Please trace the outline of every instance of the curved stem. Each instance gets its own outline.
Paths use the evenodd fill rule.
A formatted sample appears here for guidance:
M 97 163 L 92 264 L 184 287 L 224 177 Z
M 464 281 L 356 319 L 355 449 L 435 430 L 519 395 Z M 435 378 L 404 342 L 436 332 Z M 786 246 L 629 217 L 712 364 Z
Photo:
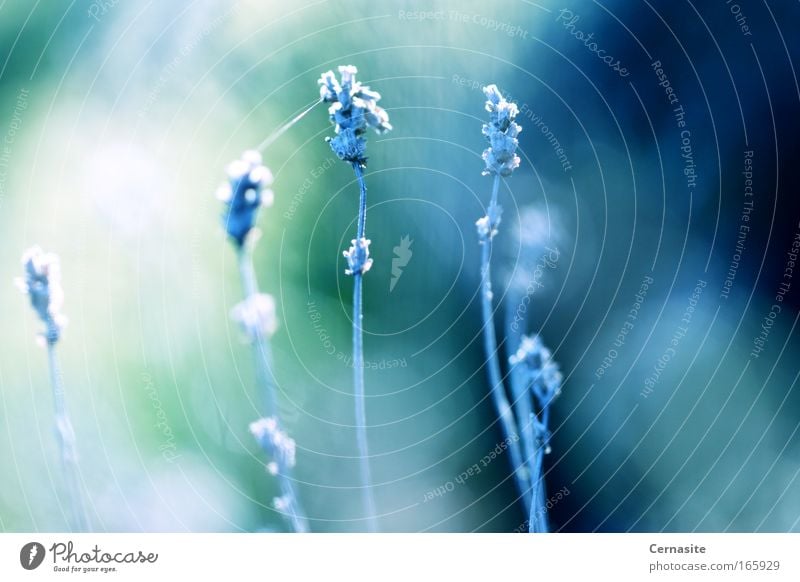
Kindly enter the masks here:
M 252 342 L 256 364 L 258 384 L 267 416 L 273 417 L 280 426 L 280 420 L 278 415 L 277 394 L 273 372 L 271 347 L 267 337 L 262 333 L 260 329 L 256 329 Z M 285 462 L 284 455 L 268 450 L 266 452 L 272 456 L 278 467 L 277 475 L 282 496 L 288 499 L 288 505 L 284 517 L 289 523 L 294 531 L 298 533 L 304 533 L 309 531 L 308 522 L 295 490 L 291 467 Z M 245 244 L 237 248 L 239 269 L 245 300 L 257 295 L 259 291 L 252 260 L 252 254 Z
M 47 344 L 48 354 L 48 361 L 54 400 L 56 432 L 58 439 L 66 484 L 71 506 L 74 532 L 86 532 L 89 528 L 89 521 L 83 498 L 79 470 L 77 463 L 78 458 L 74 431 L 67 411 L 63 380 L 55 348 L 55 342 L 49 340 Z
M 367 520 L 367 527 L 370 532 L 377 532 L 376 512 L 372 489 L 372 481 L 369 460 L 368 443 L 366 429 L 366 411 L 363 354 L 363 272 L 355 272 L 354 276 L 353 317 L 353 362 L 356 435 L 358 448 L 362 493 L 362 500 Z M 360 189 L 358 220 L 357 227 L 357 241 L 364 237 L 366 217 L 366 199 L 367 191 L 361 164 L 353 163 L 353 167 Z
M 481 264 L 481 296 L 484 344 L 487 368 L 494 404 L 501 422 L 504 436 L 507 443 L 515 481 L 527 513 L 530 513 L 530 484 L 524 472 L 524 464 L 512 409 L 506 396 L 500 369 L 492 302 L 493 297 L 491 285 L 490 266 L 492 232 L 482 241 Z M 500 179 L 499 175 L 495 175 L 491 200 L 488 210 L 489 218 L 497 215 L 497 198 Z M 494 226 L 490 224 L 490 229 Z

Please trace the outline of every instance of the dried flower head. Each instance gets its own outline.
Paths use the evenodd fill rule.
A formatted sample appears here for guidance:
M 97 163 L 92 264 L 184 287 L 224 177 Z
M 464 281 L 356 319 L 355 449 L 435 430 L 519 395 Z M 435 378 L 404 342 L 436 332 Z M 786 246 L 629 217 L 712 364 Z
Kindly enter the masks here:
M 543 343 L 539 335 L 528 336 L 523 334 L 518 351 L 508 359 L 511 366 L 521 366 L 532 385 L 533 392 L 542 406 L 548 405 L 555 397 L 559 395 L 563 378 L 558 365 L 552 358 L 552 353 Z
M 249 428 L 254 437 L 263 450 L 272 456 L 276 463 L 271 468 L 269 463 L 266 468 L 272 473 L 274 468 L 276 474 L 280 467 L 291 468 L 295 466 L 296 452 L 296 442 L 284 431 L 280 427 L 276 417 L 266 417 L 258 420 L 250 424 Z
M 236 305 L 231 312 L 232 319 L 239 323 L 244 333 L 251 341 L 259 337 L 271 337 L 278 329 L 275 300 L 270 294 L 256 293 L 248 297 Z
M 262 164 L 261 154 L 253 149 L 243 152 L 241 158 L 230 163 L 227 168 L 228 183 L 221 185 L 217 191 L 217 197 L 227 204 L 223 216 L 223 223 L 229 236 L 241 247 L 255 224 L 258 209 L 262 206 L 270 206 L 273 201 L 273 192 L 268 188 L 272 183 L 273 177 L 269 169 Z
M 365 238 L 361 238 L 357 242 L 356 238 L 351 241 L 351 246 L 347 251 L 343 251 L 343 255 L 347 261 L 348 267 L 345 271 L 345 275 L 363 274 L 369 271 L 372 265 L 373 261 L 369 256 L 369 246 L 371 241 Z
M 17 278 L 15 282 L 19 289 L 28 295 L 33 309 L 46 326 L 45 333 L 41 336 L 50 344 L 57 342 L 66 323 L 66 319 L 60 312 L 63 302 L 63 290 L 61 286 L 59 259 L 57 255 L 43 252 L 40 247 L 34 246 L 27 250 L 23 255 L 21 260 L 26 274 L 23 278 Z
M 392 129 L 387 112 L 377 104 L 381 97 L 379 93 L 372 91 L 366 86 L 361 85 L 355 78 L 357 67 L 350 65 L 337 67 L 342 78 L 339 82 L 332 70 L 323 73 L 318 81 L 321 100 L 332 104 L 329 108 L 330 121 L 335 125 L 336 137 L 327 138 L 332 149 L 340 159 L 362 165 L 366 163 L 366 141 L 363 135 L 371 127 L 378 133 L 384 133 Z
M 491 145 L 481 154 L 486 165 L 483 175 L 496 174 L 507 177 L 520 165 L 520 159 L 516 154 L 518 143 L 517 137 L 522 129 L 514 120 L 519 111 L 515 103 L 507 101 L 502 95 L 496 85 L 493 84 L 482 88 L 487 98 L 486 109 L 490 114 L 490 120 L 488 124 L 484 124 L 482 131 Z

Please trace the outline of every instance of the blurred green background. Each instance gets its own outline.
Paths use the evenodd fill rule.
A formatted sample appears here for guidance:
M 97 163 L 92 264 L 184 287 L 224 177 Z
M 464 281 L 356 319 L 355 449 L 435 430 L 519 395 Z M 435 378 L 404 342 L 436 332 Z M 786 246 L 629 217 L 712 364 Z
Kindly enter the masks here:
M 269 503 L 277 492 L 247 427 L 259 414 L 250 352 L 228 314 L 241 297 L 234 253 L 223 235 L 215 189 L 225 178 L 224 167 L 316 99 L 318 75 L 341 64 L 357 65 L 360 79 L 382 94 L 395 131 L 368 139 L 369 233 L 375 265 L 365 279 L 365 316 L 369 436 L 381 527 L 388 531 L 513 531 L 525 521 L 504 457 L 447 494 L 425 502 L 426 493 L 451 482 L 503 440 L 487 391 L 480 332 L 478 244 L 474 224 L 488 202 L 491 180 L 481 175 L 483 84 L 496 83 L 520 104 L 522 167 L 502 185 L 504 215 L 493 264 L 499 333 L 547 247 L 559 249 L 556 266 L 542 270 L 526 328 L 541 333 L 565 372 L 563 393 L 555 408 L 553 453 L 547 458 L 547 488 L 571 491 L 550 513 L 554 529 L 565 531 L 799 530 L 800 511 L 797 373 L 797 292 L 792 288 L 759 359 L 748 355 L 780 282 L 799 214 L 793 200 L 797 96 L 791 63 L 798 41 L 787 34 L 797 6 L 752 7 L 753 40 L 745 39 L 726 8 L 619 2 L 566 4 L 607 51 L 626 63 L 631 77 L 616 75 L 557 20 L 562 5 L 551 2 L 435 2 L 424 21 L 409 15 L 418 3 L 339 2 L 77 2 L 55 6 L 12 0 L 0 3 L 0 137 L 6 150 L 0 178 L 0 427 L 0 529 L 5 531 L 64 530 L 67 525 L 45 356 L 34 340 L 40 324 L 12 284 L 23 250 L 35 243 L 60 255 L 69 325 L 58 347 L 96 531 L 281 531 L 284 525 Z M 353 422 L 350 310 L 352 288 L 341 254 L 354 234 L 358 186 L 322 139 L 333 131 L 320 105 L 263 153 L 275 176 L 275 206 L 261 213 L 256 265 L 261 288 L 276 297 L 281 325 L 273 343 L 284 423 L 298 444 L 298 487 L 315 532 L 362 530 Z M 753 224 L 729 300 L 719 296 L 736 243 L 742 204 L 742 157 L 745 149 L 755 150 L 757 197 Z M 660 58 L 686 110 L 700 177 L 697 189 L 688 192 L 674 118 L 649 64 Z M 671 341 L 698 279 L 707 283 L 685 337 L 648 398 L 641 396 L 645 381 Z M 596 376 L 646 276 L 654 279 L 633 329 L 608 371 Z M 406 235 L 413 240 L 411 261 L 390 291 L 393 250 Z M 566 169 L 542 123 L 563 148 L 571 166 Z

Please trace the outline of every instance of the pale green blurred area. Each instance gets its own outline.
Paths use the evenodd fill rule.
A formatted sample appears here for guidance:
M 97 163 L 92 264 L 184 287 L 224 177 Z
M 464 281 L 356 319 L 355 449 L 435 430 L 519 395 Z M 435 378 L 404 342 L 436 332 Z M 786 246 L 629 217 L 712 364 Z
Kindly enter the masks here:
M 383 530 L 511 531 L 523 521 L 505 459 L 441 498 L 424 503 L 425 493 L 453 480 L 502 441 L 488 397 L 480 340 L 478 250 L 473 226 L 489 197 L 490 179 L 481 176 L 483 97 L 478 85 L 493 82 L 526 101 L 549 108 L 575 163 L 576 196 L 544 140 L 523 133 L 524 164 L 501 194 L 505 220 L 496 292 L 499 300 L 520 253 L 512 238 L 521 206 L 539 207 L 563 254 L 557 269 L 549 271 L 531 328 L 542 330 L 568 377 L 557 415 L 554 449 L 564 455 L 548 478 L 552 491 L 568 484 L 573 492 L 558 518 L 568 530 L 591 529 L 626 502 L 604 529 L 629 528 L 659 493 L 664 493 L 636 529 L 660 529 L 689 498 L 668 529 L 692 529 L 708 507 L 721 500 L 701 529 L 724 529 L 744 505 L 734 528 L 790 529 L 799 512 L 796 445 L 782 451 L 795 419 L 781 412 L 767 431 L 795 371 L 758 362 L 737 385 L 739 370 L 719 362 L 747 358 L 747 341 L 729 347 L 740 313 L 723 310 L 711 338 L 702 337 L 715 312 L 718 281 L 711 272 L 706 305 L 659 388 L 656 403 L 639 399 L 641 381 L 668 342 L 707 254 L 694 239 L 683 256 L 684 223 L 668 216 L 656 285 L 627 350 L 607 383 L 592 389 L 594 374 L 650 264 L 661 224 L 655 209 L 634 210 L 626 149 L 608 119 L 594 121 L 592 149 L 536 77 L 558 68 L 529 45 L 470 21 L 414 22 L 397 17 L 408 5 L 368 2 L 117 3 L 96 21 L 87 16 L 88 2 L 62 10 L 15 1 L 1 5 L 0 27 L 4 57 L 25 22 L 0 84 L 0 131 L 4 131 L 21 88 L 29 91 L 0 205 L 0 430 L 0 528 L 7 531 L 64 530 L 66 507 L 55 440 L 45 353 L 34 342 L 40 326 L 13 284 L 22 251 L 34 242 L 60 255 L 69 325 L 58 347 L 95 529 L 113 531 L 245 531 L 285 529 L 270 503 L 277 490 L 246 427 L 260 415 L 250 350 L 228 315 L 241 296 L 234 255 L 220 225 L 220 203 L 213 197 L 227 164 L 316 99 L 318 74 L 345 62 L 358 65 L 361 79 L 381 92 L 395 131 L 368 139 L 369 235 L 375 265 L 365 279 L 366 361 L 405 364 L 366 372 L 372 465 Z M 275 177 L 275 205 L 261 214 L 256 266 L 262 290 L 276 296 L 281 326 L 272 344 L 284 423 L 298 444 L 298 489 L 315 531 L 362 530 L 353 424 L 352 373 L 349 367 L 351 286 L 341 254 L 354 234 L 357 191 L 350 168 L 336 161 L 323 139 L 332 129 L 321 105 L 264 152 Z M 527 3 L 450 2 L 444 8 L 519 24 L 535 37 L 553 16 Z M 413 239 L 413 258 L 394 290 L 389 292 L 393 248 L 407 234 Z M 656 166 L 632 145 L 633 157 L 648 180 Z M 773 465 L 770 482 L 747 503 L 758 475 Z M 787 318 L 773 330 L 776 347 L 790 335 Z M 632 217 L 640 237 L 629 261 Z M 770 306 L 757 296 L 750 308 L 763 315 Z M 677 470 L 700 440 L 703 444 L 682 473 Z M 594 155 L 607 172 L 600 192 Z M 316 330 L 308 311 L 310 301 L 322 317 Z M 644 500 L 622 498 L 641 483 Z M 691 274 L 672 281 L 683 258 Z M 743 475 L 735 475 L 762 435 Z M 638 402 L 621 438 L 616 431 Z M 567 521 L 593 499 L 592 511 Z M 767 374 L 769 387 L 754 401 Z

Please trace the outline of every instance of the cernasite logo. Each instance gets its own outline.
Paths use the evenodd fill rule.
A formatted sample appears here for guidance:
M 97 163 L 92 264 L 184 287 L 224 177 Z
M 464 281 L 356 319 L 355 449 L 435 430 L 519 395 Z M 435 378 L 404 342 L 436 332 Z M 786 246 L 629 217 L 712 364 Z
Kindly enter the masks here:
M 27 570 L 33 570 L 40 566 L 45 558 L 46 552 L 44 546 L 37 542 L 29 542 L 23 546 L 20 552 L 20 562 L 23 568 Z

